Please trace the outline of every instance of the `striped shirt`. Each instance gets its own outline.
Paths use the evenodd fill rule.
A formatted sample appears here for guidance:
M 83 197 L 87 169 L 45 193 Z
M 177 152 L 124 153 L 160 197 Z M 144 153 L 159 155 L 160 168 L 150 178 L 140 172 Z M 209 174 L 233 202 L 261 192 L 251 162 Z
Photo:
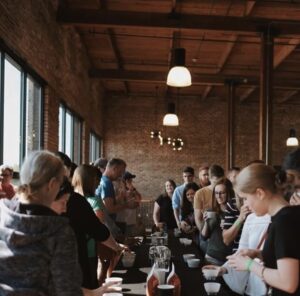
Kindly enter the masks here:
M 231 203 L 228 202 L 226 205 L 225 215 L 224 220 L 223 229 L 227 230 L 227 229 L 231 228 L 234 223 L 238 218 L 240 214 L 240 212 L 236 206 Z M 242 230 L 242 226 L 239 230 L 238 234 L 235 238 L 233 244 L 233 252 L 236 252 L 238 248 L 239 244 L 239 242 Z

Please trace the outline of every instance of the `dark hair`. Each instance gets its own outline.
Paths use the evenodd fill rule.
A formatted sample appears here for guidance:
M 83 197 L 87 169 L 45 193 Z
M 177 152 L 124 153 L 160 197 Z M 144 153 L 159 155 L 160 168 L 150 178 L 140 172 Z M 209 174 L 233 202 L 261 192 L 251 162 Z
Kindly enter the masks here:
M 181 206 L 181 214 L 183 219 L 191 213 L 192 210 L 193 212 L 193 205 L 187 198 L 187 191 L 189 191 L 191 189 L 195 191 L 195 192 L 199 190 L 201 188 L 194 182 L 186 184 L 186 185 L 183 192 Z
M 167 183 L 167 182 L 171 183 L 172 187 L 173 185 L 173 187 L 175 191 L 176 185 L 176 184 L 174 180 L 170 179 L 169 179 L 164 182 Z M 165 188 L 164 193 L 167 197 L 167 193 Z
M 77 168 L 77 164 L 73 162 L 71 163 L 70 174 L 70 178 L 72 178 L 75 170 Z
M 220 166 L 216 164 L 213 164 L 209 169 L 210 178 L 211 177 L 215 177 L 219 178 L 224 177 L 224 169 Z
M 124 160 L 117 158 L 111 158 L 113 159 L 109 160 L 107 165 L 108 167 L 121 166 L 125 166 L 126 168 L 126 162 Z
M 297 148 L 297 149 L 290 152 L 285 156 L 283 163 L 283 169 L 286 170 L 295 170 L 299 172 L 300 172 L 300 148 Z
M 60 187 L 59 192 L 58 192 L 56 197 L 55 200 L 59 200 L 62 196 L 68 193 L 71 194 L 73 193 L 73 188 L 70 182 L 66 176 L 65 176 L 63 180 L 63 182 L 61 186 Z
M 194 175 L 194 169 L 193 168 L 188 166 L 189 167 L 186 167 L 183 171 L 183 173 L 189 173 L 193 175 Z
M 215 189 L 217 185 L 224 185 L 226 189 L 226 194 L 227 202 L 232 202 L 235 197 L 235 193 L 233 189 L 233 185 L 231 181 L 230 180 L 226 178 L 222 178 L 222 179 L 218 181 L 215 185 L 214 189 L 213 190 L 213 204 L 217 206 L 219 213 L 221 209 L 216 201 L 215 194 Z
M 86 164 L 82 164 L 77 167 L 74 173 L 74 175 L 72 181 L 72 185 L 76 188 L 81 186 L 84 196 L 94 196 L 97 185 L 99 181 L 98 177 L 99 177 L 98 171 L 99 171 L 97 168 L 91 165 Z
M 54 154 L 60 158 L 65 166 L 69 169 L 71 169 L 72 165 L 72 162 L 69 156 L 62 152 L 58 151 L 54 153 Z

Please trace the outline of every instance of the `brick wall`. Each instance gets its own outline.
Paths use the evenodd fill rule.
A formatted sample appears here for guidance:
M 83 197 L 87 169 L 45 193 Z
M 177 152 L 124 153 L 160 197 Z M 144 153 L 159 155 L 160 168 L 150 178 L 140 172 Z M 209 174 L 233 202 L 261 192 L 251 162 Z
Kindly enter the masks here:
M 123 97 L 110 97 L 105 100 L 105 129 L 104 154 L 108 157 L 120 157 L 127 161 L 128 170 L 137 175 L 135 182 L 140 192 L 147 198 L 156 198 L 163 189 L 164 180 L 172 177 L 179 185 L 182 181 L 181 176 L 182 169 L 188 165 L 197 169 L 202 162 L 215 163 L 225 166 L 226 148 L 226 100 L 215 99 L 205 100 L 186 98 L 180 100 L 179 112 L 180 128 L 162 128 L 162 120 L 166 107 L 166 102 L 160 99 L 157 120 L 155 116 L 155 98 L 134 97 L 127 99 Z M 250 161 L 258 158 L 258 133 L 259 125 L 258 102 L 246 102 L 242 104 L 236 102 L 236 111 L 234 145 L 235 152 L 234 165 L 243 167 Z M 299 126 L 300 116 L 300 106 L 296 105 L 280 104 L 274 104 L 273 144 L 272 148 L 273 164 L 280 164 L 283 156 L 287 150 L 285 142 L 288 135 L 288 131 L 291 126 Z M 165 134 L 174 136 L 179 135 L 184 139 L 185 145 L 182 151 L 172 151 L 167 145 L 160 147 L 157 140 L 150 139 L 150 131 L 158 126 Z
M 81 117 L 85 119 L 84 134 L 88 137 L 91 127 L 98 135 L 102 136 L 102 97 L 99 82 L 89 79 L 88 75 L 88 71 L 90 67 L 88 56 L 79 35 L 74 28 L 64 27 L 56 22 L 56 10 L 58 1 L 52 0 L 19 1 L 15 0 L 5 0 L 0 2 L 0 9 L 1 13 L 0 22 L 0 35 L 8 47 L 18 56 L 22 59 L 39 75 L 48 83 L 46 91 L 45 110 L 45 148 L 53 150 L 57 150 L 58 144 L 58 112 L 59 102 L 63 101 L 73 111 Z M 83 150 L 88 152 L 88 141 L 85 140 Z M 84 160 L 88 162 L 88 153 L 85 153 Z

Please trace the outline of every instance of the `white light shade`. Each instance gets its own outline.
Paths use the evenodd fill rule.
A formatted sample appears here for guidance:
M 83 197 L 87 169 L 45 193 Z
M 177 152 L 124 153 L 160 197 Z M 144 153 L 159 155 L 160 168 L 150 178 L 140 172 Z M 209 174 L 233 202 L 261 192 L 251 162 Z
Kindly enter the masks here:
M 179 120 L 176 114 L 170 113 L 169 113 L 165 115 L 163 119 L 163 125 L 166 126 L 178 126 L 179 124 Z
M 167 81 L 167 85 L 174 87 L 184 87 L 191 86 L 192 82 L 191 80 L 191 76 L 190 72 L 186 67 L 182 66 L 176 66 L 172 68 L 171 68 L 168 74 Z
M 295 137 L 289 137 L 286 142 L 286 145 L 289 146 L 298 146 L 299 144 L 298 139 Z
M 297 140 L 296 134 L 296 130 L 293 128 L 292 127 L 289 131 L 289 137 L 286 142 L 286 145 L 290 147 L 294 147 L 299 145 L 298 138 Z

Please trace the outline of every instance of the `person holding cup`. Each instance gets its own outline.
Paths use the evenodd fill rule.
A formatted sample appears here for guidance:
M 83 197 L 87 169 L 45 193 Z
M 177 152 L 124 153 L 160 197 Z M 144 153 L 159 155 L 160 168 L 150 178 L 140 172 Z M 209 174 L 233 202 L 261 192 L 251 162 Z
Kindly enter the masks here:
M 242 250 L 233 255 L 228 257 L 230 266 L 238 270 L 246 270 L 257 275 L 270 287 L 269 292 L 273 295 L 300 295 L 300 286 L 299 282 L 300 268 L 300 239 L 299 235 L 300 219 L 300 206 L 295 206 L 291 207 L 283 197 L 281 180 L 278 179 L 276 172 L 272 167 L 262 164 L 252 164 L 243 169 L 237 178 L 236 185 L 236 190 L 241 197 L 247 200 L 247 203 L 256 215 L 261 216 L 267 214 L 271 215 L 271 223 L 269 228 L 267 237 L 262 251 L 255 249 Z M 260 264 L 253 259 L 256 258 L 261 258 L 264 264 Z
M 228 246 L 224 244 L 222 234 L 221 222 L 224 218 L 226 214 L 226 205 L 228 201 L 235 197 L 232 184 L 228 179 L 224 178 L 218 181 L 213 190 L 213 196 L 217 203 L 216 212 L 208 211 L 204 211 L 204 225 L 201 234 L 204 239 L 208 239 L 207 250 L 205 256 L 206 261 L 212 264 L 218 265 L 222 265 L 226 261 L 226 257 L 232 253 L 232 246 Z
M 194 206 L 193 208 L 194 202 L 194 198 L 196 191 L 200 188 L 197 184 L 193 182 L 186 185 L 184 191 L 183 190 L 183 195 L 181 203 L 181 216 L 182 214 L 180 225 L 181 230 L 185 233 L 193 233 L 196 229 L 196 227 L 194 215 Z

